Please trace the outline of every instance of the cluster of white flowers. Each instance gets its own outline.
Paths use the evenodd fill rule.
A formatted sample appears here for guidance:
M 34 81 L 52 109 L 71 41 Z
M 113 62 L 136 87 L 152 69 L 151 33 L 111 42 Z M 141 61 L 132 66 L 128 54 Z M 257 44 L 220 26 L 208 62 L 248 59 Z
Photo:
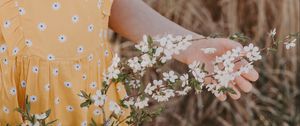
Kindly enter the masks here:
M 214 75 L 211 77 L 216 80 L 214 83 L 206 85 L 207 90 L 218 96 L 219 95 L 223 93 L 218 90 L 223 87 L 228 87 L 230 83 L 234 84 L 234 82 L 233 82 L 236 77 L 241 75 L 242 73 L 246 73 L 250 71 L 253 67 L 252 63 L 255 61 L 259 60 L 263 57 L 260 54 L 260 49 L 252 44 L 249 44 L 249 45 L 242 48 L 239 47 L 228 51 L 226 53 L 219 57 L 217 57 L 214 63 Z M 243 59 L 244 58 L 251 62 L 241 67 L 237 70 L 234 70 L 236 62 Z
M 47 114 L 45 113 L 41 113 L 43 114 L 35 114 L 35 118 L 39 120 L 41 120 L 47 118 Z
M 276 28 L 274 28 L 274 29 L 270 31 L 269 36 L 273 38 L 275 37 L 276 33 Z
M 132 105 L 133 105 L 138 109 L 142 109 L 148 106 L 149 98 L 145 97 L 146 98 L 137 97 L 135 102 L 134 100 L 136 98 L 132 97 L 129 97 L 131 98 L 126 97 L 125 99 L 127 100 L 124 100 L 124 104 L 128 107 Z
M 135 105 L 136 108 L 141 109 L 148 106 L 149 98 L 145 97 L 147 98 L 142 99 L 139 97 L 138 97 L 134 105 Z
M 107 72 L 104 72 L 103 74 L 104 78 L 104 82 L 106 82 L 106 84 L 109 84 L 112 78 L 113 79 L 117 79 L 119 74 L 121 73 L 121 71 L 118 66 L 119 66 L 120 59 L 117 54 L 113 57 L 111 65 L 108 67 Z
M 114 101 L 110 101 L 109 106 L 109 110 L 117 115 L 121 115 L 122 114 L 122 110 L 120 106 L 115 102 Z
M 143 40 L 138 44 L 134 46 L 143 53 L 140 57 L 134 57 L 129 59 L 128 62 L 128 66 L 132 69 L 134 73 L 138 73 L 142 76 L 143 75 L 145 71 L 144 71 L 147 67 L 151 67 L 158 61 L 162 62 L 160 63 L 165 63 L 166 61 L 171 60 L 173 55 L 175 54 L 179 54 L 180 51 L 184 50 L 189 46 L 191 45 L 190 41 L 192 40 L 192 36 L 188 35 L 189 36 L 178 36 L 168 35 L 164 37 L 156 39 L 150 39 L 147 35 L 143 36 Z
M 161 58 L 159 60 L 163 63 L 164 63 L 168 60 L 172 59 L 172 55 L 177 54 L 179 54 L 179 52 L 186 49 L 191 45 L 191 41 L 193 37 L 190 35 L 184 37 L 182 36 L 174 36 L 170 34 L 168 35 L 154 40 L 154 41 L 159 43 L 159 45 L 156 49 L 155 57 L 161 55 L 161 53 L 163 54 Z
M 243 50 L 246 54 L 246 57 L 251 61 L 256 61 L 261 59 L 262 57 L 260 54 L 259 48 L 255 46 L 251 43 L 252 44 L 248 44 L 250 45 L 244 47 Z
M 295 47 L 296 45 L 296 39 L 294 39 L 288 42 L 283 43 L 285 44 L 286 49 L 290 49 Z
M 201 50 L 206 54 L 211 54 L 215 53 L 216 49 L 217 48 L 202 48 Z
M 195 61 L 191 64 L 189 64 L 189 70 L 190 68 L 189 72 L 191 72 L 195 78 L 199 83 L 203 83 L 204 81 L 204 77 L 205 79 L 206 73 L 202 70 L 201 66 L 202 67 L 200 62 L 199 61 Z
M 129 82 L 129 86 L 130 86 L 134 89 L 136 89 L 140 87 L 141 85 L 141 84 L 140 80 L 132 80 Z
M 106 100 L 106 95 L 104 94 L 102 94 L 101 90 L 97 90 L 95 95 L 94 95 L 91 97 L 94 102 L 94 105 L 99 106 L 103 106 Z
M 128 60 L 128 64 L 131 69 L 132 69 L 134 73 L 138 73 L 142 76 L 144 73 L 146 68 L 148 67 L 152 67 L 156 62 L 155 58 L 152 58 L 149 54 L 145 53 L 147 54 L 143 54 L 140 58 L 138 57 L 134 57 Z
M 151 97 L 159 102 L 168 101 L 169 99 L 170 98 L 175 96 L 175 93 L 173 89 L 170 89 L 165 86 L 167 85 L 164 85 L 162 80 L 154 80 L 153 83 L 149 83 L 146 87 L 144 91 L 146 93 L 151 96 Z
M 185 95 L 192 89 L 189 85 L 189 78 L 188 74 L 182 74 L 184 75 L 180 76 L 180 79 L 182 83 L 181 84 L 181 88 L 182 86 L 183 90 L 177 90 L 176 92 L 177 94 L 183 96 L 181 95 Z
M 164 76 L 163 80 L 168 81 L 172 83 L 175 83 L 176 79 L 178 79 L 178 77 L 179 76 L 175 75 L 174 71 L 169 71 L 168 73 L 164 72 L 163 75 Z

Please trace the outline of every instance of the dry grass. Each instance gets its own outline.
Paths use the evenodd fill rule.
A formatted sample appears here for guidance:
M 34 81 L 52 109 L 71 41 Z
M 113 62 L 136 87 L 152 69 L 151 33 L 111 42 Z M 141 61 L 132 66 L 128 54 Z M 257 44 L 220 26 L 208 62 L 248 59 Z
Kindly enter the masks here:
M 180 97 L 166 103 L 167 108 L 162 115 L 146 125 L 173 126 L 183 126 L 214 125 L 218 126 L 222 125 L 226 126 L 233 125 L 281 125 L 300 125 L 300 96 L 299 92 L 300 86 L 300 47 L 298 43 L 298 48 L 288 51 L 281 49 L 275 54 L 264 59 L 262 63 L 258 64 L 256 69 L 260 72 L 261 77 L 254 85 L 255 89 L 250 94 L 243 94 L 242 98 L 237 101 L 229 100 L 226 102 L 220 102 L 211 95 L 205 93 L 197 96 L 193 94 L 185 97 Z M 165 16 L 190 30 L 206 35 L 213 33 L 220 33 L 227 35 L 237 32 L 242 32 L 251 37 L 257 45 L 262 46 L 270 44 L 270 40 L 266 40 L 266 33 L 276 26 L 279 38 L 292 32 L 300 32 L 300 0 L 144 0 Z M 134 55 L 131 43 L 125 42 L 118 45 L 121 49 L 123 56 L 128 57 Z M 165 66 L 167 70 L 170 68 L 182 72 L 186 70 L 184 65 L 175 61 Z M 157 78 L 157 74 L 151 71 L 147 79 Z M 120 37 L 116 36 L 113 39 L 121 41 Z M 179 64 L 184 67 L 178 67 Z M 154 103 L 152 106 L 157 107 Z

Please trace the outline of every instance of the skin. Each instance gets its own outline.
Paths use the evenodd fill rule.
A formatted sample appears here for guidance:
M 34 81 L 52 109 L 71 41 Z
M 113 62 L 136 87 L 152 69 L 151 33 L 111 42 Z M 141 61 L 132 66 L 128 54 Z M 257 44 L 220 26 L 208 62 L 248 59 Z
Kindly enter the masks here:
M 112 7 L 109 24 L 110 28 L 116 32 L 134 42 L 139 42 L 144 34 L 153 36 L 160 35 L 170 34 L 177 35 L 193 35 L 194 38 L 203 38 L 203 36 L 188 30 L 178 25 L 173 22 L 162 16 L 157 12 L 151 8 L 141 0 L 114 0 Z M 212 61 L 214 61 L 216 56 L 219 56 L 227 51 L 238 47 L 242 47 L 239 43 L 225 38 L 217 38 L 215 39 L 204 39 L 196 41 L 193 41 L 191 46 L 187 49 L 179 54 L 174 56 L 173 58 L 179 61 L 184 63 L 189 64 L 196 60 L 203 62 L 207 64 L 212 64 Z M 240 98 L 242 92 L 250 92 L 252 88 L 251 82 L 256 81 L 259 76 L 257 72 L 253 69 L 248 73 L 235 78 L 235 84 L 229 84 L 236 92 L 236 94 L 228 94 L 217 97 L 222 101 L 226 100 L 228 96 L 235 100 Z M 205 54 L 200 48 L 215 48 L 218 50 L 213 54 Z M 235 69 L 238 69 L 240 65 L 244 65 L 248 62 L 242 61 L 237 64 Z M 212 66 L 207 65 L 207 69 L 212 72 Z

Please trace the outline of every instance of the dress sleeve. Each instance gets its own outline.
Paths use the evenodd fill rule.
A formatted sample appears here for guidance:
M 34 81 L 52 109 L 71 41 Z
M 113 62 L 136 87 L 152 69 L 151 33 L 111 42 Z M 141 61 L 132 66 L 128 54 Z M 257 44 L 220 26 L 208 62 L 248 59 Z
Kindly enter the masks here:
M 113 3 L 113 0 L 104 0 L 104 3 L 103 14 L 107 16 L 110 16 L 111 11 L 111 7 Z

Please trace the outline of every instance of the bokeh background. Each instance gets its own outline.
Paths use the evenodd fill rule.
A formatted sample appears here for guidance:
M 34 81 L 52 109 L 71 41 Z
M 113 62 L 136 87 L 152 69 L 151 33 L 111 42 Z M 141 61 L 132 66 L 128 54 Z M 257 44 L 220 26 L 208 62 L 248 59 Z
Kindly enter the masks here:
M 191 94 L 184 97 L 178 97 L 163 104 L 167 106 L 162 114 L 151 121 L 144 124 L 146 126 L 229 126 L 233 125 L 242 126 L 246 125 L 255 126 L 300 126 L 300 96 L 299 92 L 300 88 L 300 44 L 298 44 L 296 49 L 286 50 L 282 47 L 275 53 L 264 58 L 262 62 L 255 65 L 260 74 L 260 79 L 254 83 L 254 89 L 249 94 L 242 94 L 242 98 L 236 101 L 229 99 L 225 102 L 219 102 L 212 94 L 203 92 L 199 95 Z M 296 32 L 300 32 L 300 0 L 143 0 L 146 2 L 161 14 L 173 21 L 188 29 L 203 35 L 209 35 L 213 33 L 217 33 L 226 36 L 238 32 L 244 33 L 252 39 L 252 42 L 261 47 L 266 46 L 272 42 L 268 39 L 268 33 L 272 28 L 277 28 L 277 38 L 282 38 L 290 33 Z M 124 57 L 130 57 L 136 54 L 133 50 L 133 43 L 127 41 L 113 32 L 112 40 L 115 50 L 119 52 Z M 172 61 L 164 66 L 164 69 L 172 69 L 180 73 L 186 71 L 187 66 L 176 61 Z M 152 71 L 150 71 L 145 81 L 157 78 L 159 74 Z M 151 109 L 160 106 L 155 103 L 151 103 Z

